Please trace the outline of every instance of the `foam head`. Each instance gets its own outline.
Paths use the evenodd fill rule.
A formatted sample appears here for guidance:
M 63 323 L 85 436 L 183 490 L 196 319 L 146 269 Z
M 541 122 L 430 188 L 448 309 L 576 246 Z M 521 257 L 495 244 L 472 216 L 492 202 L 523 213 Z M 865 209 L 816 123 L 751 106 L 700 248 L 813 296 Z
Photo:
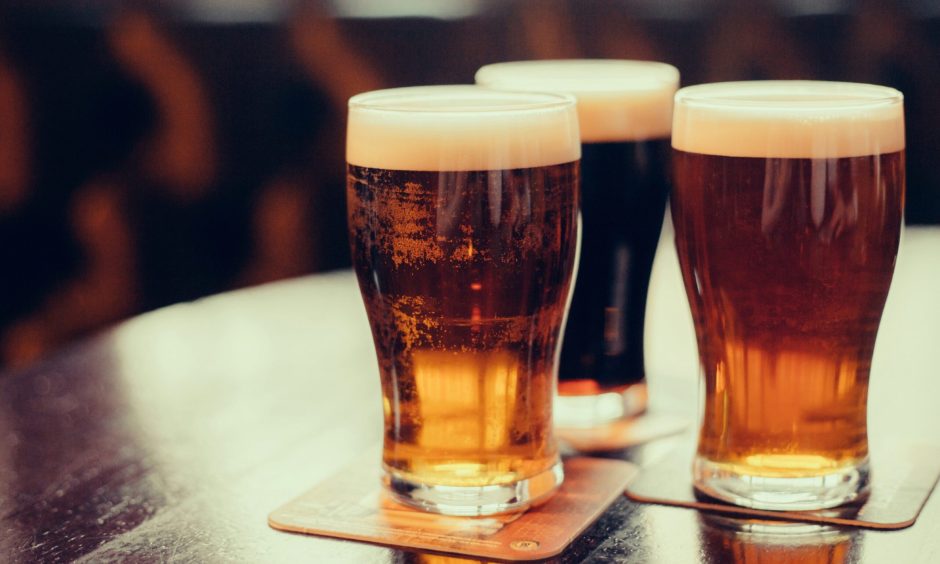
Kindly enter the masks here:
M 353 165 L 394 170 L 429 171 L 492 170 L 537 167 L 573 162 L 581 157 L 575 101 L 572 97 L 540 93 L 501 92 L 471 85 L 396 88 L 359 94 L 350 99 L 347 138 L 347 162 Z
M 904 149 L 903 95 L 898 91 L 887 87 L 864 84 L 810 81 L 755 81 L 706 84 L 681 89 L 676 93 L 672 140 L 673 148 L 688 152 L 725 156 L 775 158 L 835 158 L 893 153 Z
M 676 68 L 668 64 L 645 61 L 615 60 L 551 60 L 547 61 L 523 61 L 499 63 L 483 66 L 476 74 L 476 83 L 503 90 L 529 90 L 571 94 L 577 98 L 582 142 L 631 141 L 669 138 L 671 127 L 673 97 L 679 84 L 679 74 Z

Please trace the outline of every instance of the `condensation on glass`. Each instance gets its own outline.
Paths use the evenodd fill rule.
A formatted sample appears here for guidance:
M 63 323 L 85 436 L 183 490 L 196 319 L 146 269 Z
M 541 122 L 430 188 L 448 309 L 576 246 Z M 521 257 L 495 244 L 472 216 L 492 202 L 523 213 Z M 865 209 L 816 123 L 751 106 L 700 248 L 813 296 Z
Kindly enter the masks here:
M 353 97 L 349 103 L 347 204 L 353 262 L 372 329 L 381 377 L 385 427 L 383 462 L 386 487 L 398 501 L 427 510 L 455 515 L 482 515 L 522 509 L 549 497 L 564 480 L 551 423 L 558 352 L 578 244 L 578 190 L 580 146 L 573 98 L 544 94 L 500 93 L 473 86 L 438 86 L 377 91 Z

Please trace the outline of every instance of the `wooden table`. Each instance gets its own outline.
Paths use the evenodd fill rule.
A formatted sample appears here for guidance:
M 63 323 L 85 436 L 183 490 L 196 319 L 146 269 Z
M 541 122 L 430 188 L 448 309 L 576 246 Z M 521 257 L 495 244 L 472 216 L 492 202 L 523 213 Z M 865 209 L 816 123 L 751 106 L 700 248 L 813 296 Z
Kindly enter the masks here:
M 381 439 L 381 419 L 377 370 L 363 307 L 351 272 L 334 272 L 231 293 L 142 315 L 25 371 L 0 375 L 0 551 L 3 561 L 120 560 L 223 562 L 425 562 L 437 557 L 369 545 L 281 533 L 267 528 L 266 513 L 329 475 Z M 560 557 L 559 561 L 716 562 L 940 562 L 940 495 L 933 495 L 915 526 L 898 532 L 848 530 L 823 537 L 791 538 L 743 536 L 711 525 L 695 511 L 619 501 Z M 870 409 L 873 447 L 880 441 L 920 440 L 940 445 L 940 228 L 907 229 L 874 361 Z M 656 262 L 649 307 L 647 353 L 653 409 L 694 415 L 697 395 L 697 366 L 692 328 L 668 226 Z M 672 446 L 668 440 L 614 454 L 643 463 Z

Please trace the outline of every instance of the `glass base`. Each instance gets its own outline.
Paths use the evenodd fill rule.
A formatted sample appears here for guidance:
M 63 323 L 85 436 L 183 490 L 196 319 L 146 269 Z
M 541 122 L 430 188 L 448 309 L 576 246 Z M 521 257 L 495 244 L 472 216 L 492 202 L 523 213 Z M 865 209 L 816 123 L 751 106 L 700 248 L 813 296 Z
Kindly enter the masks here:
M 395 500 L 406 505 L 434 513 L 457 516 L 482 516 L 506 513 L 518 512 L 547 501 L 563 482 L 564 476 L 562 464 L 560 460 L 548 469 L 534 476 L 514 483 L 473 487 L 423 484 L 404 477 L 386 468 L 383 483 Z
M 588 428 L 604 426 L 621 419 L 633 417 L 646 411 L 647 405 L 647 386 L 645 381 L 637 384 L 631 385 L 622 390 L 605 392 L 591 395 L 556 395 L 554 406 L 554 422 L 556 426 L 567 428 Z
M 826 509 L 861 500 L 867 497 L 870 488 L 869 471 L 869 462 L 867 458 L 855 465 L 812 476 L 786 477 L 753 475 L 740 472 L 742 466 L 718 463 L 697 456 L 693 464 L 694 489 L 707 496 L 739 506 L 757 509 L 781 511 L 797 511 Z

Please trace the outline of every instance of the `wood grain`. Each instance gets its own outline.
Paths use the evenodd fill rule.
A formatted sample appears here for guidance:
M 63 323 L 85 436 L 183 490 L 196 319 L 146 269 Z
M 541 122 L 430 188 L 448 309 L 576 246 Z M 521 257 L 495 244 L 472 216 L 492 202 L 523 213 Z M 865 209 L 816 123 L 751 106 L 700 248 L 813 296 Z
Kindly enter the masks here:
M 231 293 L 143 315 L 22 371 L 0 374 L 0 553 L 5 561 L 336 562 L 425 562 L 429 556 L 364 544 L 280 533 L 267 527 L 266 516 L 273 507 L 335 472 L 381 439 L 381 405 L 372 343 L 357 288 L 350 272 L 337 272 Z M 915 526 L 896 532 L 840 530 L 819 543 L 740 535 L 724 529 L 690 510 L 617 501 L 560 556 L 557 561 L 718 562 L 791 558 L 846 562 L 940 562 L 940 500 L 930 498 Z M 873 447 L 897 437 L 937 445 L 940 441 L 940 228 L 908 228 L 875 353 L 870 404 Z M 647 357 L 652 410 L 694 418 L 698 385 L 695 344 L 669 231 L 665 232 L 654 271 L 647 322 Z M 677 439 L 668 438 L 606 455 L 642 464 L 656 461 Z

